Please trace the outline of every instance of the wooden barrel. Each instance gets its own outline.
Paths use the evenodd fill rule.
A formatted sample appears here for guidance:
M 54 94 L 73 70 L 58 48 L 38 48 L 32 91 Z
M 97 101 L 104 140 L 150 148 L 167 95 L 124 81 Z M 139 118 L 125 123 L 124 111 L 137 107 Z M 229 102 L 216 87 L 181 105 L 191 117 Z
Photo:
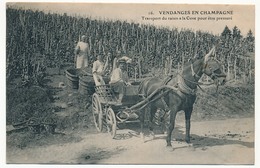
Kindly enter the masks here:
M 67 69 L 66 71 L 67 83 L 69 87 L 70 85 L 70 88 L 74 89 L 78 89 L 79 85 L 79 73 L 77 69 L 70 68 L 72 69 Z
M 94 80 L 92 76 L 80 76 L 79 79 L 79 93 L 82 94 L 87 95 L 91 95 L 95 92 L 95 88 L 94 90 L 95 83 Z

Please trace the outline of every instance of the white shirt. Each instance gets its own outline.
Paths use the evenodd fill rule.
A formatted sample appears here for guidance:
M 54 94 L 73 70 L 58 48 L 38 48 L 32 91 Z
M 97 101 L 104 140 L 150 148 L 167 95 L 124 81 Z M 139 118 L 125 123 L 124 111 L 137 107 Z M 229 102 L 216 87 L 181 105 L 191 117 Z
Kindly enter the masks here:
M 76 54 L 77 52 L 76 57 L 77 55 L 76 60 L 76 68 L 78 69 L 84 67 L 86 67 L 88 64 L 88 58 L 87 58 L 89 50 L 88 44 L 84 42 L 80 41 L 81 42 L 78 42 L 76 47 L 75 48 Z
M 77 50 L 79 50 L 79 55 L 78 53 L 79 56 L 84 55 L 86 55 L 88 51 L 88 47 L 89 48 L 87 43 L 81 41 L 79 42 L 78 42 L 76 47 L 74 48 Z
M 93 74 L 94 81 L 96 86 L 105 85 L 105 83 L 102 77 L 101 73 L 103 72 L 104 68 L 104 63 L 98 60 L 96 60 L 93 64 L 92 72 Z
M 104 68 L 104 63 L 98 60 L 96 60 L 93 64 L 92 73 L 98 72 L 96 73 L 102 73 Z
M 128 77 L 127 72 L 121 72 L 123 71 L 119 68 L 117 68 L 113 70 L 112 73 L 110 83 L 115 83 L 120 81 L 124 82 L 128 82 Z

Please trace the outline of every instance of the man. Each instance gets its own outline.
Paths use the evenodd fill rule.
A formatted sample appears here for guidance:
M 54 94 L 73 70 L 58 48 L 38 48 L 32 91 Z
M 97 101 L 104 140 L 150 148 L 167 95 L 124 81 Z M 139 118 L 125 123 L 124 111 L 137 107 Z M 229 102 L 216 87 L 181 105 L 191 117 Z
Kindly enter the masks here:
M 122 102 L 123 97 L 125 93 L 125 90 L 126 86 L 132 85 L 129 82 L 128 75 L 126 69 L 126 61 L 123 59 L 119 59 L 118 61 L 119 67 L 113 70 L 112 73 L 110 82 L 109 82 L 113 91 L 116 93 L 118 93 L 118 103 L 121 104 Z
M 130 58 L 126 56 L 122 56 L 121 51 L 118 51 L 115 58 L 114 57 L 113 64 L 113 70 L 117 68 L 118 68 L 119 60 L 125 60 L 127 64 L 128 63 L 131 63 L 132 62 L 132 58 L 131 60 Z
M 89 46 L 87 42 L 87 36 L 83 35 L 81 38 L 81 41 L 78 42 L 75 48 L 74 52 L 75 56 L 75 60 L 76 68 L 77 69 L 83 68 L 88 66 L 88 58 L 89 50 Z
M 116 55 L 113 61 L 113 70 L 117 68 L 118 68 L 118 60 L 121 58 L 122 54 L 121 56 L 121 51 L 117 51 Z
M 104 75 L 108 65 L 108 61 L 109 57 L 107 57 L 105 64 L 103 60 L 104 56 L 101 54 L 100 53 L 97 57 L 97 59 L 93 64 L 92 72 L 93 74 L 94 81 L 96 86 L 105 85 L 105 83 L 102 77 Z
M 107 60 L 108 64 L 107 67 L 107 71 L 106 71 L 108 74 L 112 74 L 111 73 L 113 69 L 113 67 L 111 66 L 113 66 L 111 62 L 112 56 L 111 52 L 107 52 Z

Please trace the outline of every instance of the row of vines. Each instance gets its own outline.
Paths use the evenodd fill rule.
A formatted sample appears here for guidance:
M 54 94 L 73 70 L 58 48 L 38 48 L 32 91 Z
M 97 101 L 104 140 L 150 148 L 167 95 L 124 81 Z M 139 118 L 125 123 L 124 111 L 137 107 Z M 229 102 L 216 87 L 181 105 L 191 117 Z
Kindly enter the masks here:
M 130 57 L 135 58 L 141 62 L 141 73 L 147 73 L 152 67 L 161 68 L 165 66 L 165 62 L 169 57 L 171 61 L 171 68 L 178 68 L 178 65 L 195 56 L 201 56 L 208 52 L 212 46 L 218 44 L 216 54 L 218 58 L 222 63 L 224 68 L 230 79 L 238 79 L 242 76 L 250 77 L 251 80 L 254 67 L 254 54 L 247 53 L 254 53 L 254 36 L 250 29 L 246 37 L 242 36 L 240 30 L 236 26 L 232 29 L 225 27 L 221 35 L 214 35 L 208 32 L 194 31 L 183 29 L 179 30 L 176 28 L 170 29 L 162 27 L 156 27 L 152 25 L 142 25 L 135 23 L 129 23 L 124 21 L 98 20 L 76 16 L 70 16 L 66 14 L 44 13 L 44 12 L 7 7 L 6 14 L 7 27 L 6 40 L 6 48 L 7 64 L 6 68 L 7 78 L 7 82 L 17 77 L 28 78 L 32 78 L 39 83 L 43 76 L 43 73 L 47 67 L 61 67 L 66 64 L 73 63 L 74 59 L 73 51 L 76 43 L 81 35 L 87 35 L 89 46 L 90 44 L 90 59 L 89 57 L 90 67 L 97 54 L 111 52 L 114 56 L 118 50 Z

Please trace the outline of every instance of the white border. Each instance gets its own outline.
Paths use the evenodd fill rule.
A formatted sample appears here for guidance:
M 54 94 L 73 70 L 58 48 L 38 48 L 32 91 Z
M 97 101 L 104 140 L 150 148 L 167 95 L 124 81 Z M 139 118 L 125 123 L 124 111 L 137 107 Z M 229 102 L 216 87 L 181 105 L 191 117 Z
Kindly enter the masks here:
M 1 114 L 1 124 L 0 129 L 1 135 L 0 142 L 2 142 L 0 146 L 0 167 L 56 167 L 87 167 L 116 167 L 132 167 L 132 165 L 122 165 L 118 166 L 112 165 L 40 165 L 34 164 L 28 165 L 7 165 L 5 153 L 6 153 L 6 128 L 5 112 L 6 100 L 6 96 L 5 69 L 6 65 L 5 54 L 6 49 L 5 40 L 6 25 L 5 20 L 6 17 L 5 10 L 6 12 L 5 5 L 6 2 L 15 2 L 10 0 L 2 0 L 0 3 L 0 21 L 1 25 L 0 38 L 0 47 L 1 55 L 0 65 L 0 76 L 1 80 L 0 85 L 1 90 L 0 93 L 2 95 L 0 99 L 1 104 L 0 108 Z M 253 0 L 211 0 L 213 1 L 205 0 L 152 0 L 147 1 L 141 0 L 115 0 L 111 1 L 107 0 L 73 0 L 75 1 L 69 0 L 58 1 L 50 0 L 40 0 L 36 1 L 30 0 L 19 0 L 18 2 L 87 2 L 110 3 L 163 3 L 194 4 L 244 4 L 255 5 L 256 14 L 255 19 L 256 23 L 255 28 L 256 45 L 255 50 L 255 57 L 256 65 L 260 62 L 259 57 L 260 57 L 259 48 L 259 36 L 257 30 L 260 30 L 259 23 L 259 1 Z M 260 67 L 256 66 L 255 81 L 255 125 L 256 123 L 255 132 L 255 166 L 249 166 L 247 165 L 238 167 L 260 167 L 259 157 L 259 141 L 260 139 L 258 134 L 259 130 L 259 125 L 258 121 L 260 117 L 258 113 L 260 111 L 259 108 L 258 102 L 260 102 L 259 95 L 258 96 L 259 90 L 259 68 Z M 159 165 L 165 167 L 199 167 L 197 168 L 206 167 L 210 167 L 212 168 L 220 166 L 210 165 L 211 166 L 205 165 Z M 159 166 L 145 165 L 133 165 L 136 167 L 155 167 Z M 227 166 L 230 167 L 236 167 L 234 166 Z M 226 167 L 225 165 L 220 167 Z

